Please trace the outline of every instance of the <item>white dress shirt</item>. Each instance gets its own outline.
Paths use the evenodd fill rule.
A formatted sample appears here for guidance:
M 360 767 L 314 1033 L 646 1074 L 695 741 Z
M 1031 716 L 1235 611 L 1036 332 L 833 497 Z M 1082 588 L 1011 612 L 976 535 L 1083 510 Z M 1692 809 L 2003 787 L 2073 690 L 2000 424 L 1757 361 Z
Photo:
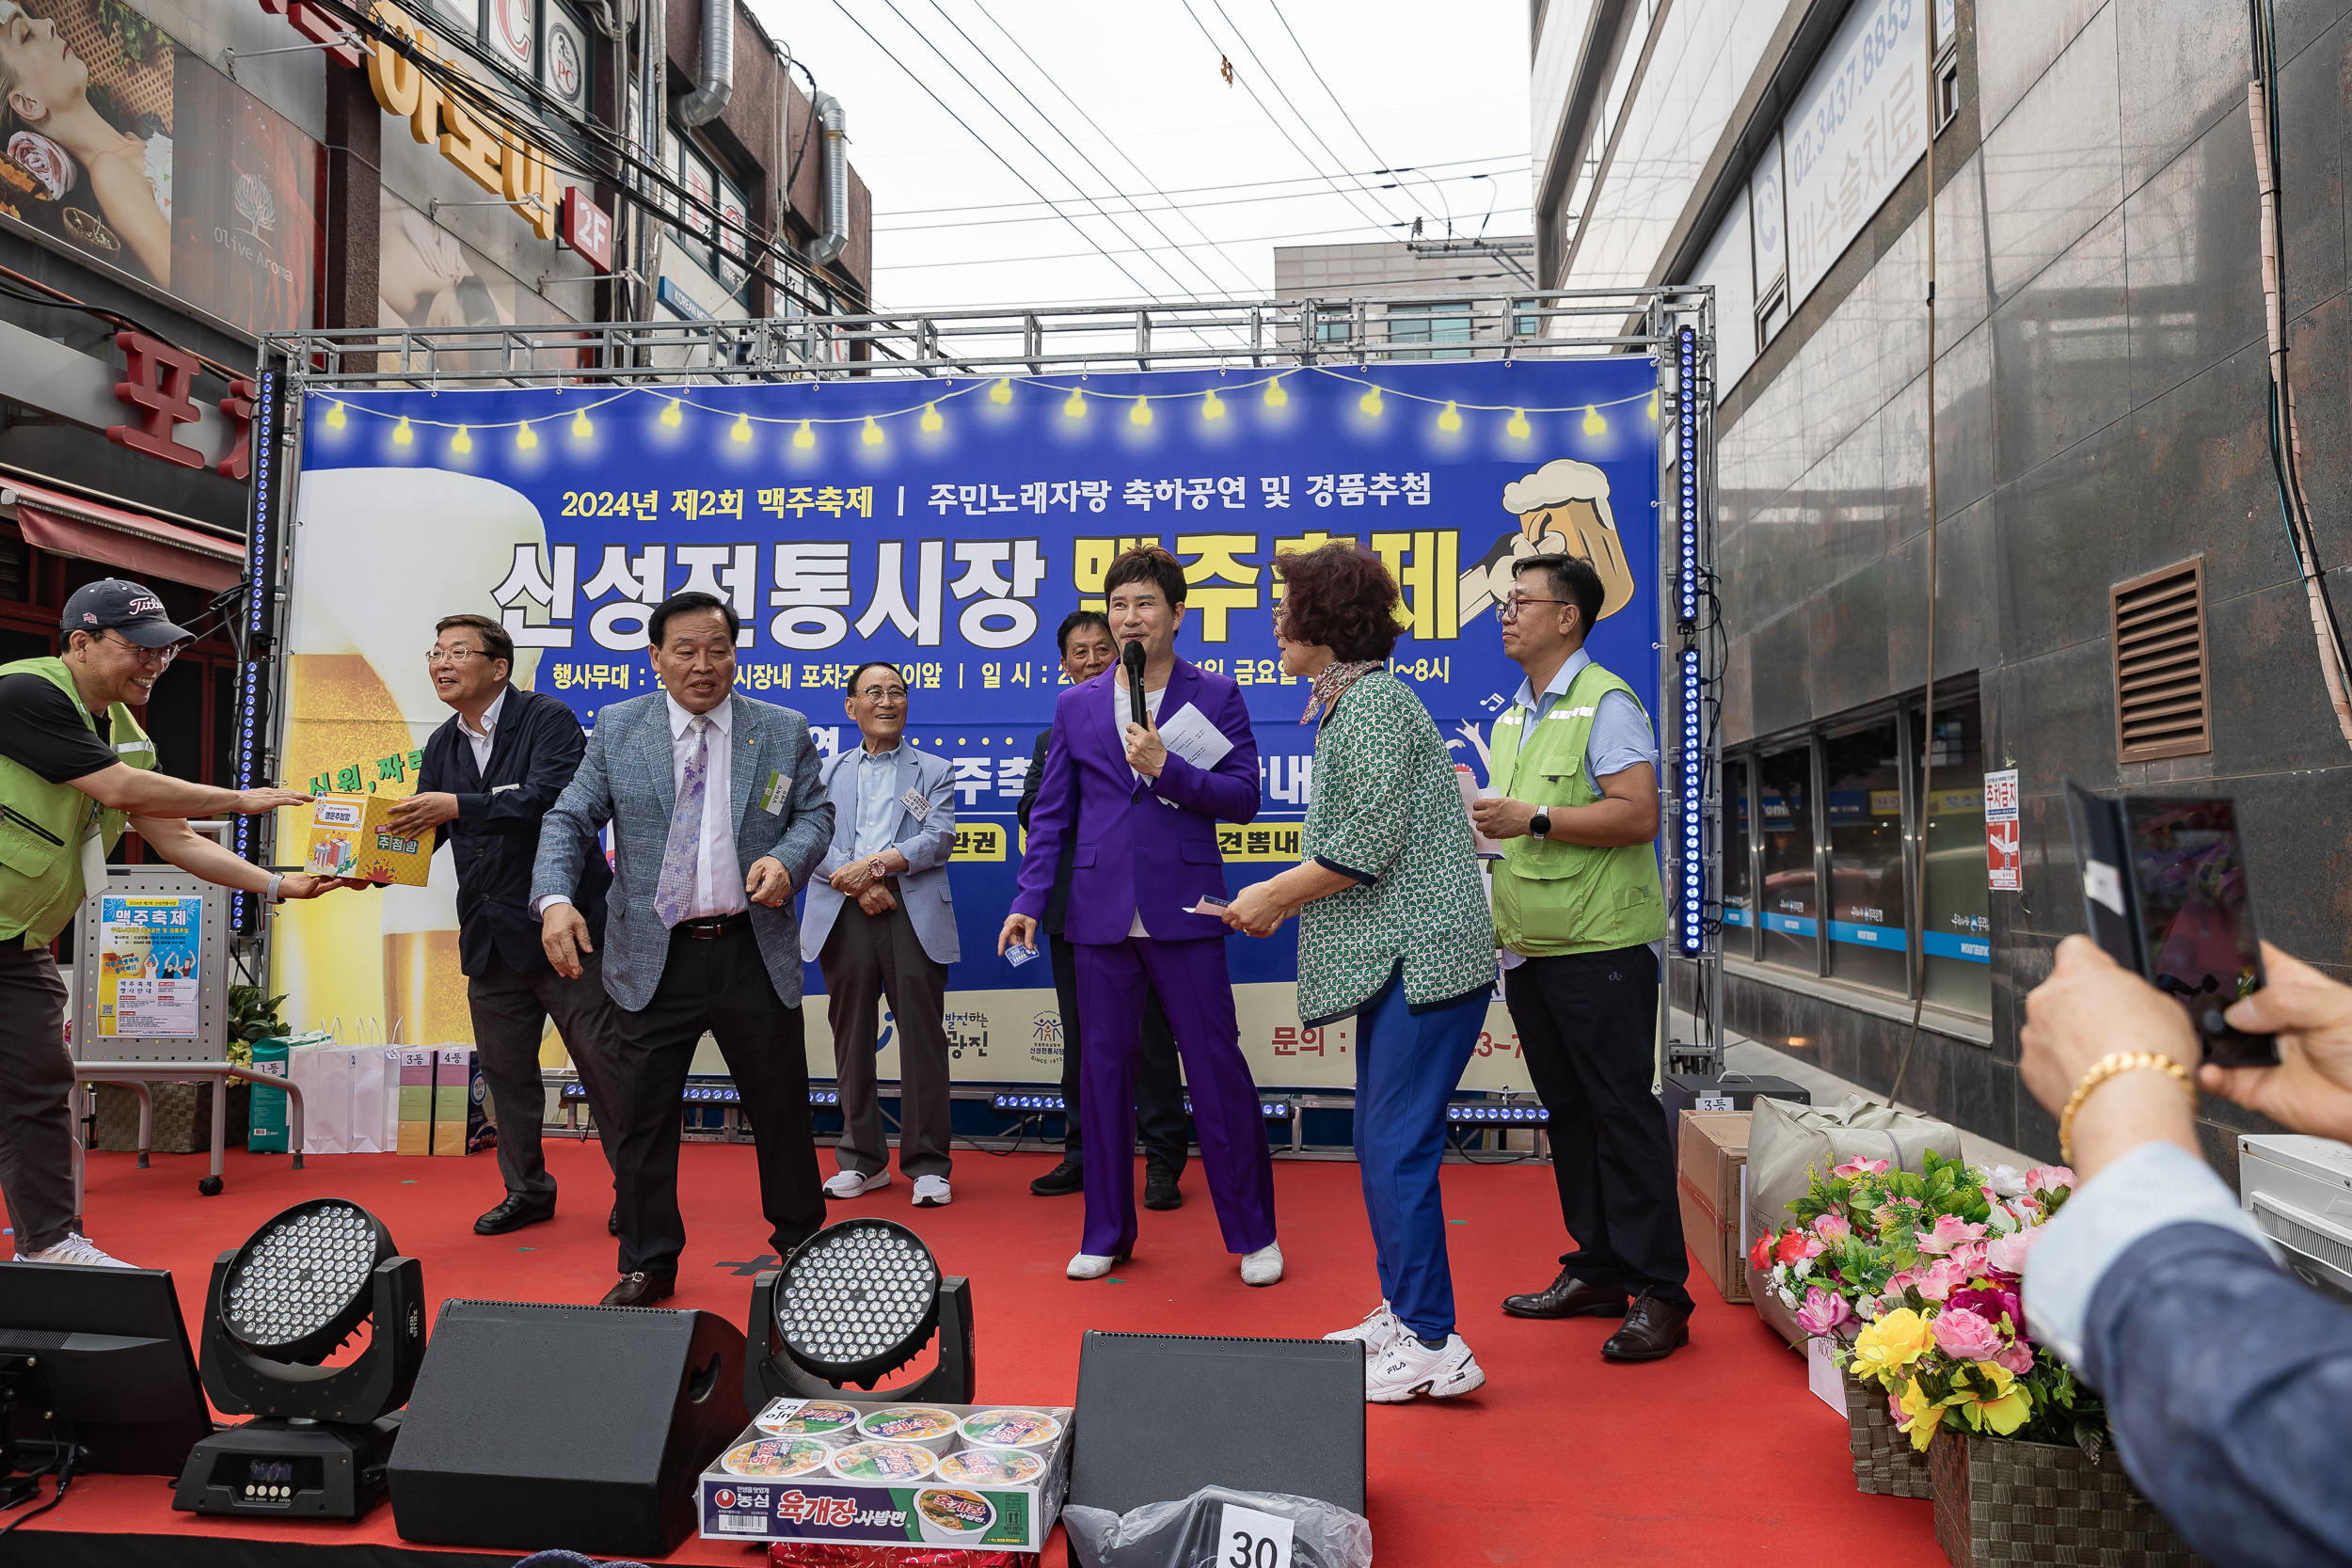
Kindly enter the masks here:
M 494 745 L 495 729 L 511 687 L 501 689 L 500 694 L 483 713 L 479 731 L 469 725 L 461 713 L 457 717 L 458 727 L 470 746 L 479 769 L 485 779 Z
M 705 804 L 702 837 L 693 896 L 685 919 L 705 919 L 748 911 L 749 905 L 733 833 L 731 794 L 732 696 L 703 717 L 708 720 Z M 665 703 L 673 738 L 674 789 L 682 793 L 684 772 L 693 747 L 692 715 L 665 693 Z M 572 901 L 567 895 L 549 894 L 535 901 L 534 912 L 541 913 L 548 907 Z

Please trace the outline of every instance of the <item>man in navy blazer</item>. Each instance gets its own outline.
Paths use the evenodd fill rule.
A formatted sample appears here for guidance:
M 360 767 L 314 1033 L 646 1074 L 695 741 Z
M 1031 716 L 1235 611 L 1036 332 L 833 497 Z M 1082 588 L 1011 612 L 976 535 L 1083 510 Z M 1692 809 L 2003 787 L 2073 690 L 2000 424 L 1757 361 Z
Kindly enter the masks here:
M 557 1187 L 541 1154 L 545 1100 L 539 1055 L 544 1028 L 551 1017 L 580 1078 L 609 1162 L 622 1114 L 617 1035 L 596 954 L 589 955 L 579 976 L 563 976 L 548 964 L 530 905 L 531 879 L 546 815 L 579 768 L 586 744 L 577 715 L 559 699 L 512 687 L 513 642 L 500 621 L 459 613 L 438 620 L 427 665 L 438 697 L 457 711 L 427 739 L 414 794 L 392 809 L 388 826 L 409 836 L 429 832 L 450 844 L 458 882 L 459 952 L 477 1048 L 498 1121 L 497 1161 L 506 1196 L 473 1223 L 477 1234 L 496 1235 L 553 1218 Z M 573 896 L 592 925 L 601 927 L 612 873 L 593 845 L 583 855 Z M 607 1228 L 617 1232 L 617 1205 Z
M 948 759 L 921 752 L 904 738 L 909 689 L 897 665 L 876 659 L 854 670 L 844 709 L 860 729 L 861 744 L 832 758 L 823 775 L 834 814 L 833 844 L 815 868 L 802 936 L 803 958 L 818 963 L 827 987 L 844 1132 L 835 1151 L 840 1171 L 826 1183 L 827 1196 L 847 1199 L 887 1185 L 891 1179 L 876 1075 L 878 1004 L 887 995 L 900 1053 L 899 1168 L 913 1182 L 914 1207 L 940 1207 L 951 1202 L 949 1045 L 943 1018 L 947 968 L 961 956 L 947 868 L 955 840 L 955 795 Z
M 541 943 L 557 973 L 575 977 L 601 942 L 604 987 L 614 1001 L 628 1102 L 616 1154 L 621 1277 L 600 1305 L 644 1307 L 673 1294 L 685 1235 L 676 1189 L 681 1101 L 695 1048 L 706 1031 L 714 1037 L 755 1132 L 760 1199 L 777 1255 L 786 1255 L 823 1225 L 824 1208 L 811 1132 L 797 922 L 793 897 L 833 838 L 833 808 L 823 796 L 818 755 L 802 714 L 733 692 L 739 618 L 724 599 L 686 590 L 648 611 L 649 658 L 663 690 L 603 707 L 577 774 L 549 811 L 532 876 L 532 906 L 542 921 Z M 615 878 L 604 925 L 594 932 L 571 898 L 584 847 L 609 821 L 613 827 Z
M 1065 933 L 1077 958 L 1078 999 L 1088 1043 L 1082 1063 L 1084 1143 L 1100 1152 L 1084 1166 L 1086 1212 L 1083 1246 L 1066 1269 L 1071 1278 L 1101 1278 L 1131 1253 L 1136 1231 L 1131 1149 L 1136 1140 L 1135 1080 L 1147 978 L 1166 1007 L 1184 1066 L 1203 1167 L 1228 1250 L 1241 1255 L 1244 1282 L 1268 1285 L 1281 1278 L 1269 1155 L 1255 1086 L 1241 1053 L 1221 917 L 1199 910 L 1201 896 L 1228 896 L 1216 823 L 1252 821 L 1260 805 L 1256 742 L 1236 683 L 1175 657 L 1173 645 L 1185 606 L 1184 569 L 1168 552 L 1152 546 L 1122 553 L 1104 575 L 1105 606 L 1117 641 L 1142 649 L 1147 722 L 1134 723 L 1122 668 L 1071 688 L 1057 703 L 1056 733 L 1032 814 L 1016 898 L 999 937 L 999 952 L 1014 942 L 1033 945 L 1065 838 L 1075 838 Z

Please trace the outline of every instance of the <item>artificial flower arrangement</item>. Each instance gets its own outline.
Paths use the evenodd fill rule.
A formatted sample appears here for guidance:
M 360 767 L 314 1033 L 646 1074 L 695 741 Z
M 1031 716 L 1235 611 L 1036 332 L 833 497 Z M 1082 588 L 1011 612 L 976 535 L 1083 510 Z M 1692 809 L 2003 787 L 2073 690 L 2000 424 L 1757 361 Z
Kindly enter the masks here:
M 1922 1451 L 1940 1429 L 2082 1446 L 2094 1451 L 2105 1443 L 2105 1409 L 2064 1364 L 2027 1337 L 2018 1291 L 2026 1255 L 2074 1184 L 2070 1169 L 2040 1165 L 2021 1176 L 2006 1165 L 1984 1172 L 1928 1151 L 1919 1175 L 1890 1168 L 1888 1162 L 1857 1158 L 1811 1178 L 1806 1195 L 1788 1206 L 1797 1223 L 1757 1240 L 1749 1258 L 1807 1334 L 1834 1340 L 1838 1365 L 1885 1391 L 1895 1422 Z

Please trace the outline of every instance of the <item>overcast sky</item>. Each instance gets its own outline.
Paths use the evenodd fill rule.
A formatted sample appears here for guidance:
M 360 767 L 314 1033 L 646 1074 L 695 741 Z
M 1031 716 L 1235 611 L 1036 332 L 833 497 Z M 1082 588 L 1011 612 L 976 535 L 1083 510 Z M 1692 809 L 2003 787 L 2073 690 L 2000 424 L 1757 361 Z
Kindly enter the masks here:
M 847 109 L 853 162 L 875 198 L 875 301 L 891 309 L 1271 294 L 1275 245 L 1402 238 L 1415 216 L 1442 235 L 1449 207 L 1458 234 L 1525 235 L 1529 228 L 1526 0 L 1456 0 L 1443 7 L 1364 0 L 750 0 L 765 24 Z

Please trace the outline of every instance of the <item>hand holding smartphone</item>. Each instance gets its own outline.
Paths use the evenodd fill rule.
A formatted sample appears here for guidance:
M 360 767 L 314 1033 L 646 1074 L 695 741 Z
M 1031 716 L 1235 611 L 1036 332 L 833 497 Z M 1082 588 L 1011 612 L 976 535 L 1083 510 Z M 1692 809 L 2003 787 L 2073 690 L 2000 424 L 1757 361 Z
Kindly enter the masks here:
M 2226 798 L 2138 797 L 2106 800 L 2068 782 L 2069 813 L 2089 933 L 2119 963 L 2136 972 L 2180 1003 L 2202 1043 L 2203 1060 L 2224 1067 L 2278 1065 L 2276 1037 L 2233 1029 L 2224 1016 L 2231 1004 L 2265 985 L 2263 963 L 2234 801 Z

